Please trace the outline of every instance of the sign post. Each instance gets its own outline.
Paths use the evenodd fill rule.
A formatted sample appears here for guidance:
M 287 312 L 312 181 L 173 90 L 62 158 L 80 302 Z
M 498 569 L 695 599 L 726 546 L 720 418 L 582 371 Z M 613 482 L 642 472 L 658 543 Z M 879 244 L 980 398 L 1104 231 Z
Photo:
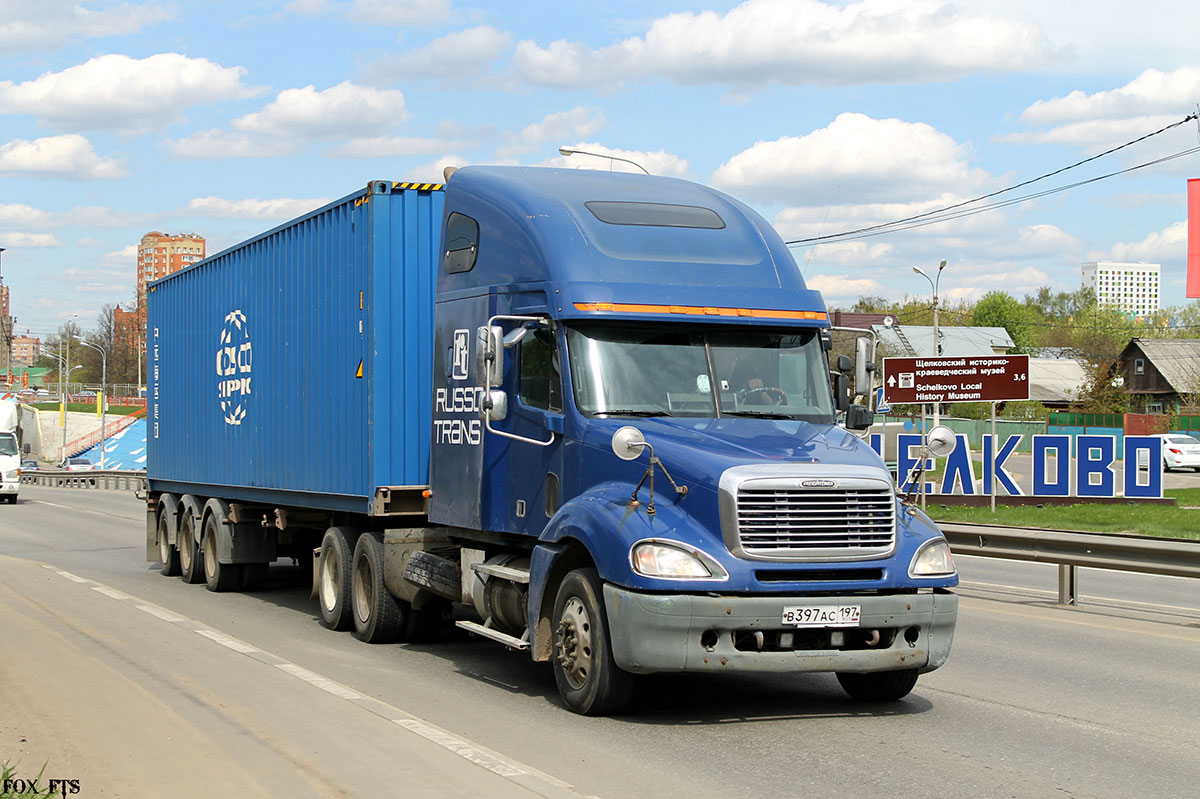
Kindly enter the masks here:
M 922 404 L 922 431 L 924 435 L 924 408 L 926 403 L 963 402 L 987 402 L 991 404 L 992 436 L 996 442 L 996 402 L 1027 400 L 1029 396 L 1029 357 L 1025 355 L 996 355 L 992 356 L 956 356 L 927 358 L 899 357 L 883 359 L 883 399 L 890 404 Z M 991 467 L 992 483 L 990 490 L 993 513 L 995 509 L 996 462 L 999 447 L 993 446 Z

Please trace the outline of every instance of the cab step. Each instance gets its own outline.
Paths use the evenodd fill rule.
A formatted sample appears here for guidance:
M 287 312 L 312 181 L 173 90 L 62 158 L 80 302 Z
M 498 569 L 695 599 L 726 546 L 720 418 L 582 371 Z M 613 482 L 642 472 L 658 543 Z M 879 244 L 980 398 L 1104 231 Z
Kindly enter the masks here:
M 530 646 L 527 630 L 524 637 L 519 638 L 473 621 L 460 620 L 455 622 L 456 626 L 474 634 L 488 638 L 516 650 L 528 650 Z

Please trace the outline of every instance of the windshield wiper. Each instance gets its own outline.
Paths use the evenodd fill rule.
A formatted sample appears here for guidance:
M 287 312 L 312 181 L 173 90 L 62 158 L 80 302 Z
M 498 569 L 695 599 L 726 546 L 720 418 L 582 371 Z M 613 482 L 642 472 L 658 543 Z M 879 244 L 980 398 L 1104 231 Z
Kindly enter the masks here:
M 790 420 L 794 420 L 798 417 L 788 414 L 768 411 L 746 410 L 740 410 L 732 411 L 722 410 L 722 416 L 736 416 L 777 419 Z
M 671 412 L 664 410 L 634 409 L 610 409 L 594 413 L 597 416 L 634 416 L 638 417 L 673 416 Z

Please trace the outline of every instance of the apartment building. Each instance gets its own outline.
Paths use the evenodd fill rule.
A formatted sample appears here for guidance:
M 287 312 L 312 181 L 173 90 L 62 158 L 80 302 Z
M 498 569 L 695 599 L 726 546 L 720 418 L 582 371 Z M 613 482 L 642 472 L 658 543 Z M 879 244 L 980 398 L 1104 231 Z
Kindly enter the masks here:
M 1149 316 L 1161 309 L 1160 294 L 1161 264 L 1098 261 L 1082 264 L 1082 286 L 1094 289 L 1098 304 L 1115 307 L 1125 313 L 1136 316 Z

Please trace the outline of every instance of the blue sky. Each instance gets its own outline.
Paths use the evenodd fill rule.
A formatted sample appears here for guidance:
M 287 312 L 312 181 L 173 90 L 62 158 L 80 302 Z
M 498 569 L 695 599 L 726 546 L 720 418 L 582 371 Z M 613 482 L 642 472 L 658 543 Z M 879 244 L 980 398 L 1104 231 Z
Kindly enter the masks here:
M 468 3 L 455 0 L 296 0 L 292 2 L 79 2 L 0 0 L 0 248 L 18 330 L 46 337 L 73 313 L 90 330 L 104 304 L 130 303 L 135 295 L 135 244 L 149 230 L 205 235 L 210 254 L 378 179 L 440 180 L 442 166 L 493 163 L 609 168 L 608 160 L 557 155 L 561 144 L 632 158 L 652 172 L 712 184 L 758 208 L 788 240 L 831 234 L 909 216 L 1008 187 L 1142 136 L 1197 111 L 1200 71 L 1195 44 L 1200 6 L 1192 2 L 1095 0 L 1086 6 L 1037 0 L 981 1 L 675 0 Z M 1070 291 L 1080 286 L 1080 262 L 1102 259 L 1162 263 L 1164 304 L 1184 304 L 1186 178 L 1200 176 L 1200 152 L 1061 193 L 923 228 L 793 251 L 806 279 L 834 306 L 849 307 L 859 295 L 927 294 L 929 286 L 910 270 L 949 261 L 940 286 L 945 297 L 977 297 L 997 287 L 1019 296 L 1043 285 Z M 1200 147 L 1200 126 L 1193 122 L 1026 190 L 1060 186 Z

